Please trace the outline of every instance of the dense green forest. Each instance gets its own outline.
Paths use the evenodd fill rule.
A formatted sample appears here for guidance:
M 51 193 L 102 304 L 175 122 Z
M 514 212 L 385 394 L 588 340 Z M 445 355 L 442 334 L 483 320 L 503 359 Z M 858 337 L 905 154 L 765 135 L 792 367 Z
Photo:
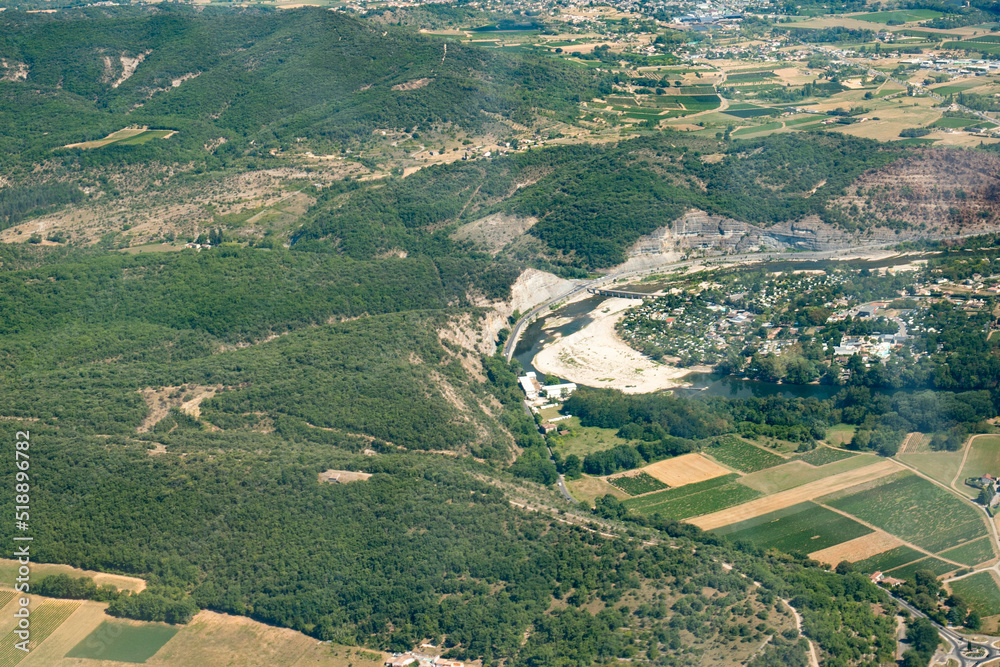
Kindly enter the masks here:
M 502 53 L 433 39 L 392 26 L 370 23 L 318 8 L 276 11 L 260 8 L 237 11 L 207 8 L 200 12 L 180 5 L 164 4 L 141 9 L 103 8 L 44 14 L 5 12 L 0 54 L 7 62 L 25 64 L 26 80 L 0 81 L 0 121 L 7 129 L 0 139 L 0 164 L 11 167 L 40 161 L 61 145 L 100 138 L 123 127 L 139 125 L 179 130 L 172 139 L 89 151 L 70 150 L 65 160 L 88 165 L 204 158 L 203 144 L 221 136 L 229 141 L 216 151 L 216 160 L 224 162 L 247 152 L 265 157 L 272 148 L 290 148 L 299 136 L 326 150 L 352 147 L 378 129 L 450 126 L 473 133 L 493 122 L 493 116 L 531 125 L 538 107 L 558 114 L 575 113 L 577 100 L 596 93 L 601 76 L 529 54 Z M 122 58 L 142 60 L 126 79 Z M 392 87 L 427 78 L 427 85 L 410 89 Z
M 531 462 L 511 465 L 515 444 L 532 454 L 542 442 L 520 405 L 514 367 L 443 342 L 437 333 L 456 317 L 480 313 L 462 301 L 463 287 L 503 296 L 510 278 L 482 280 L 488 260 L 465 273 L 443 271 L 437 264 L 462 253 L 360 261 L 333 254 L 243 248 L 135 257 L 97 251 L 24 245 L 0 249 L 2 361 L 0 371 L 0 415 L 9 429 L 30 429 L 33 522 L 39 560 L 145 576 L 151 587 L 139 596 L 56 578 L 41 588 L 52 595 L 106 600 L 112 615 L 183 623 L 200 607 L 236 613 L 336 641 L 403 650 L 423 640 L 439 641 L 458 658 L 516 665 L 578 665 L 629 659 L 633 664 L 696 665 L 714 655 L 749 657 L 771 635 L 777 635 L 755 664 L 805 660 L 788 601 L 806 618 L 806 631 L 833 664 L 877 664 L 892 655 L 891 603 L 861 575 L 830 573 L 803 559 L 731 546 L 696 529 L 653 517 L 646 525 L 612 523 L 617 537 L 600 536 L 584 523 L 571 526 L 509 504 L 510 488 L 559 502 L 532 480 Z M 363 470 L 372 478 L 340 485 L 321 483 L 317 476 L 326 469 Z M 143 390 L 159 388 L 172 407 L 151 422 Z M 176 408 L 206 386 L 218 392 L 202 401 L 197 416 Z M 732 421 L 722 415 L 709 421 L 706 432 L 727 431 Z M 695 422 L 708 408 L 692 402 L 683 407 Z M 615 507 L 601 506 L 602 521 L 618 522 Z

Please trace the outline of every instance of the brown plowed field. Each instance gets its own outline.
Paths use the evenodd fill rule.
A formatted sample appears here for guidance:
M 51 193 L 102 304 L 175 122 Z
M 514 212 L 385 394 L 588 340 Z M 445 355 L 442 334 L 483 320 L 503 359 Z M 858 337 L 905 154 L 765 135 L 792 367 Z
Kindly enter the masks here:
M 731 471 L 706 458 L 700 454 L 692 453 L 661 461 L 651 464 L 641 470 L 672 487 L 681 486 L 702 481 L 731 473 Z

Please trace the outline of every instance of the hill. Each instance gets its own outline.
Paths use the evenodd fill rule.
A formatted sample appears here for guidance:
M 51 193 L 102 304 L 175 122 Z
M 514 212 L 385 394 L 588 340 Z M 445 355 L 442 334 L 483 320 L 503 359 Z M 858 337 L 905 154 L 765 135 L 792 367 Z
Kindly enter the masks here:
M 46 14 L 5 13 L 0 57 L 7 65 L 0 86 L 0 118 L 8 129 L 1 146 L 7 164 L 41 160 L 58 147 L 103 137 L 128 125 L 179 130 L 173 137 L 128 147 L 112 146 L 78 156 L 85 165 L 103 161 L 165 159 L 204 154 L 206 142 L 227 141 L 215 151 L 223 158 L 250 150 L 259 155 L 297 145 L 297 138 L 305 138 L 309 146 L 327 151 L 356 147 L 375 130 L 418 128 L 476 133 L 509 122 L 531 124 L 537 108 L 560 114 L 575 110 L 576 100 L 596 90 L 596 75 L 536 56 L 502 53 L 421 36 L 393 26 L 363 22 L 340 13 L 313 8 L 282 11 L 193 9 L 164 5 L 140 9 L 92 9 Z

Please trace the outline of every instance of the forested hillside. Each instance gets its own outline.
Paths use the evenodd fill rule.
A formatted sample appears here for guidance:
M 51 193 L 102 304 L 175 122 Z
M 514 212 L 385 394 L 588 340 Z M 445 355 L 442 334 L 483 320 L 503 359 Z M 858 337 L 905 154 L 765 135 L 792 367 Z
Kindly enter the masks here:
M 179 130 L 170 140 L 109 148 L 76 156 L 88 164 L 118 160 L 169 160 L 205 153 L 203 144 L 225 138 L 219 157 L 295 146 L 297 138 L 328 151 L 355 146 L 374 130 L 446 126 L 474 133 L 499 119 L 531 124 L 535 107 L 559 113 L 574 112 L 578 99 L 596 93 L 599 76 L 534 56 L 499 53 L 425 37 L 395 27 L 369 23 L 318 8 L 290 10 L 203 11 L 167 4 L 141 9 L 91 9 L 50 14 L 5 13 L 0 42 L 0 58 L 19 73 L 0 80 L 0 121 L 7 130 L 0 139 L 1 165 L 37 161 L 62 145 L 100 138 L 125 126 L 146 126 Z
M 323 249 L 312 240 L 325 239 L 325 246 L 356 257 L 370 257 L 394 248 L 419 249 L 419 239 L 444 225 L 472 221 L 494 211 L 539 218 L 528 233 L 544 243 L 542 256 L 566 268 L 607 268 L 625 260 L 625 252 L 640 236 L 671 224 L 690 207 L 764 226 L 815 216 L 847 230 L 867 227 L 866 220 L 832 203 L 862 173 L 882 167 L 905 154 L 902 150 L 845 136 L 780 135 L 755 141 L 724 144 L 667 132 L 628 140 L 609 146 L 570 146 L 526 152 L 482 163 L 461 163 L 425 169 L 415 175 L 377 187 L 354 185 L 346 202 L 341 189 L 328 192 L 310 213 L 302 229 L 292 238 L 300 249 Z
M 198 253 L 128 257 L 100 251 L 13 247 L 0 252 L 1 312 L 0 414 L 9 428 L 30 430 L 35 558 L 145 576 L 151 585 L 140 597 L 115 599 L 113 613 L 182 622 L 198 607 L 240 614 L 341 642 L 401 650 L 430 639 L 456 658 L 514 665 L 573 665 L 630 660 L 632 664 L 695 665 L 706 661 L 805 660 L 788 599 L 805 618 L 807 631 L 832 664 L 874 664 L 892 656 L 892 616 L 883 594 L 860 575 L 825 572 L 803 559 L 730 546 L 694 529 L 656 518 L 645 526 L 620 524 L 612 507 L 597 518 L 568 507 L 569 526 L 547 513 L 560 502 L 548 491 L 509 474 L 516 449 L 539 447 L 535 424 L 523 414 L 511 368 L 499 358 L 481 358 L 441 339 L 438 331 L 458 316 L 479 314 L 461 301 L 465 289 L 505 295 L 510 279 L 481 283 L 487 259 L 461 274 L 436 268 L 448 255 L 359 261 L 327 253 L 224 248 Z M 371 478 L 335 486 L 318 480 L 328 469 L 371 472 Z M 534 498 L 544 511 L 525 512 L 509 504 L 512 496 Z

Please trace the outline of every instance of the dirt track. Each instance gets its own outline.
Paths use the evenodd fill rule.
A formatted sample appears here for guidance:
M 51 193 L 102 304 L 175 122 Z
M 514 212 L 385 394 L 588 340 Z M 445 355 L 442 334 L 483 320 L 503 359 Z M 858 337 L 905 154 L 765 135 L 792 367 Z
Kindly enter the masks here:
M 687 522 L 706 530 L 712 529 L 753 518 L 860 484 L 878 479 L 905 469 L 892 460 L 884 460 L 872 465 L 849 471 L 749 502 L 739 506 L 687 520 Z

